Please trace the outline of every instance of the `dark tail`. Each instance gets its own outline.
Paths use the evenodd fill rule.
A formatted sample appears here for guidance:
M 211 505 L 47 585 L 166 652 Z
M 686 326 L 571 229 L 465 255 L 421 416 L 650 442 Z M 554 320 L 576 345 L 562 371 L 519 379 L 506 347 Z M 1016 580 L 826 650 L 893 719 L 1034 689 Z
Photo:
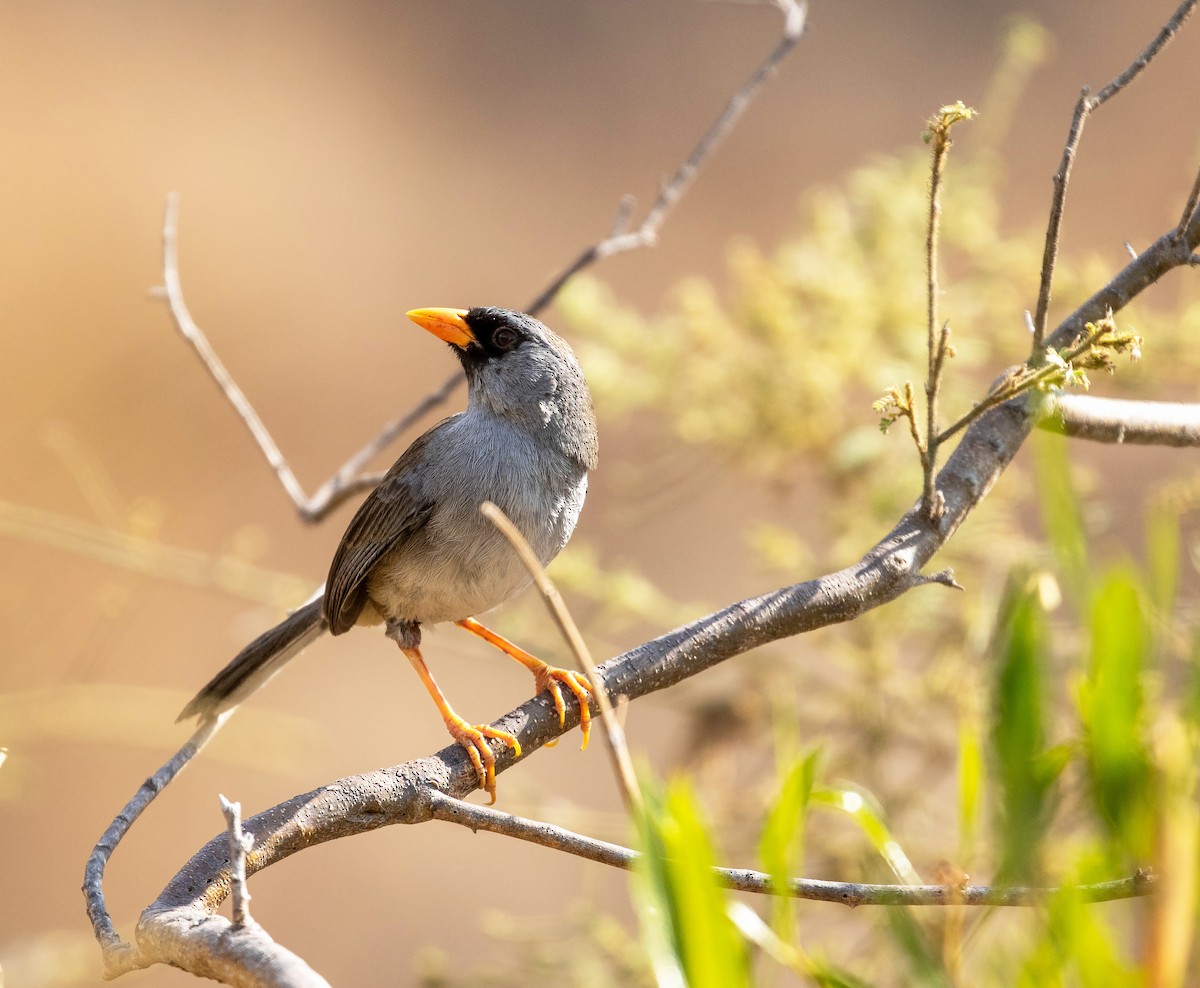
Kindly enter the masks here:
M 295 655 L 328 629 L 322 613 L 323 598 L 319 596 L 293 613 L 249 644 L 190 701 L 177 718 L 177 722 L 194 716 L 213 717 L 236 706 L 263 685 Z

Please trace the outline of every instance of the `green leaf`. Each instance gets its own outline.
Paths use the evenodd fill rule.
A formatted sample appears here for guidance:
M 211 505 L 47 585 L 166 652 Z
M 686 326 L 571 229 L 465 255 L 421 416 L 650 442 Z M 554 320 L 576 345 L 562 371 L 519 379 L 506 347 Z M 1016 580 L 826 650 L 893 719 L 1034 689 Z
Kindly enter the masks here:
M 999 619 L 996 638 L 997 668 L 993 694 L 993 715 L 990 740 L 1000 791 L 1000 832 L 1005 840 L 999 873 L 1009 880 L 1027 880 L 1037 872 L 1038 848 L 1049 813 L 1050 788 L 1061 767 L 1061 760 L 1046 761 L 1042 671 L 1047 656 L 1045 622 L 1037 594 L 1027 580 L 1023 586 L 1014 579 L 1008 588 Z
M 958 815 L 960 864 L 966 866 L 977 835 L 979 810 L 981 804 L 984 775 L 982 744 L 977 726 L 964 717 L 959 729 L 958 760 Z
M 1115 946 L 1119 939 L 1114 929 L 1103 920 L 1104 913 L 1085 901 L 1075 889 L 1066 887 L 1051 899 L 1048 910 L 1049 935 L 1055 943 L 1065 966 L 1067 961 L 1075 968 L 1081 988 L 1131 988 L 1142 983 L 1130 966 L 1123 962 Z
M 648 949 L 660 985 L 687 985 L 691 988 L 714 988 L 750 986 L 748 957 L 744 942 L 727 913 L 726 893 L 715 873 L 716 853 L 689 784 L 681 780 L 671 783 L 664 797 L 649 790 L 641 828 L 644 854 L 639 860 L 638 873 L 644 878 L 638 902 Z
M 812 791 L 811 800 L 814 805 L 839 810 L 848 814 L 895 875 L 905 884 L 923 884 L 905 851 L 892 834 L 876 801 L 870 794 L 862 790 L 851 788 L 819 788 Z
M 795 874 L 802 859 L 805 824 L 820 752 L 812 751 L 795 762 L 785 776 L 779 791 L 769 807 L 758 848 L 760 862 L 778 889 L 786 888 L 788 880 Z M 789 895 L 777 895 L 772 899 L 773 927 L 777 935 L 786 939 L 790 931 L 794 915 L 794 901 Z
M 744 902 L 734 901 L 730 903 L 729 915 L 744 937 L 759 948 L 765 955 L 821 988 L 870 988 L 867 984 L 852 974 L 827 962 L 821 958 L 813 958 L 806 955 L 800 947 L 781 938 Z
M 1111 876 L 1111 870 L 1103 855 L 1084 850 L 1060 880 L 1060 889 L 1049 898 L 1040 917 L 1038 938 L 1032 949 L 1020 962 L 1019 975 L 1014 982 L 1020 988 L 1056 988 L 1067 984 L 1075 988 L 1136 988 L 1147 985 L 1122 957 L 1118 946 L 1123 938 L 1108 921 L 1120 915 L 1088 901 L 1077 887 Z
M 1094 601 L 1091 618 L 1091 641 L 1088 673 L 1079 691 L 1078 706 L 1086 737 L 1089 774 L 1095 807 L 1108 827 L 1110 836 L 1122 843 L 1134 858 L 1143 858 L 1151 852 L 1149 811 L 1150 759 L 1145 745 L 1142 678 L 1150 641 L 1149 628 L 1141 603 L 1135 576 L 1131 571 L 1116 571 L 1106 579 Z

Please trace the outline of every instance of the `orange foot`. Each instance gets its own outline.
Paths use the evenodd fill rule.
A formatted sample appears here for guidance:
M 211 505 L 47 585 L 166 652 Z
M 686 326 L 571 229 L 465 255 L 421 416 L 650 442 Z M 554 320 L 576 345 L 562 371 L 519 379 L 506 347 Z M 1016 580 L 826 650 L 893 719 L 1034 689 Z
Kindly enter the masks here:
M 514 751 L 514 757 L 521 757 L 521 747 L 517 738 L 509 732 L 486 725 L 471 725 L 456 715 L 452 718 L 446 717 L 446 727 L 453 738 L 465 749 L 471 760 L 478 777 L 480 787 L 488 793 L 490 804 L 494 804 L 496 800 L 495 756 L 487 739 L 494 738 L 504 742 Z
M 580 711 L 580 727 L 582 735 L 581 750 L 586 750 L 589 741 L 591 716 L 589 701 L 592 690 L 589 681 L 582 673 L 552 666 L 542 663 L 540 668 L 532 669 L 535 680 L 535 692 L 550 691 L 560 722 L 560 728 L 565 722 L 565 703 L 561 687 L 565 686 L 576 698 Z
M 580 726 L 583 737 L 581 748 L 586 749 L 589 739 L 591 718 L 589 699 L 592 689 L 586 677 L 580 673 L 551 666 L 483 625 L 474 618 L 465 618 L 455 623 L 493 645 L 526 667 L 535 676 L 536 692 L 550 691 L 561 726 L 565 723 L 565 703 L 560 686 L 566 686 L 576 698 L 580 708 Z M 557 742 L 549 742 L 548 747 Z

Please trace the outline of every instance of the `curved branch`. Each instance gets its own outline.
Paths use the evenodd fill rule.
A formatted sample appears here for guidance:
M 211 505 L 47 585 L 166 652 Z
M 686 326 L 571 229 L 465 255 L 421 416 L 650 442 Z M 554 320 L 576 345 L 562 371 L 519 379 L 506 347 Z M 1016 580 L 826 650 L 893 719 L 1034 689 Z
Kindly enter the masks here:
M 227 719 L 227 714 L 217 718 L 203 722 L 178 752 L 156 772 L 146 780 L 101 836 L 86 862 L 82 889 L 89 918 L 95 935 L 101 947 L 106 978 L 113 978 L 121 974 L 147 966 L 151 962 L 143 956 L 139 948 L 123 941 L 116 932 L 107 909 L 103 892 L 104 872 L 112 853 L 136 820 L 157 796 L 211 739 Z

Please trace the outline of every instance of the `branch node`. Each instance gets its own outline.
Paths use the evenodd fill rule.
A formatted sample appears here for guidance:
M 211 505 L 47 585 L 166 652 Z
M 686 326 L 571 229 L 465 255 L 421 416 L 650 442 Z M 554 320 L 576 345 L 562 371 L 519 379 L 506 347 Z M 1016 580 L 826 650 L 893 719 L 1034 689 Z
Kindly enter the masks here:
M 927 512 L 929 520 L 936 525 L 940 523 L 945 513 L 945 497 L 943 492 L 935 488 L 927 499 Z
M 952 568 L 947 568 L 930 575 L 922 575 L 919 580 L 919 584 L 939 584 L 955 590 L 964 591 L 965 589 L 962 585 L 957 582 L 954 572 Z

